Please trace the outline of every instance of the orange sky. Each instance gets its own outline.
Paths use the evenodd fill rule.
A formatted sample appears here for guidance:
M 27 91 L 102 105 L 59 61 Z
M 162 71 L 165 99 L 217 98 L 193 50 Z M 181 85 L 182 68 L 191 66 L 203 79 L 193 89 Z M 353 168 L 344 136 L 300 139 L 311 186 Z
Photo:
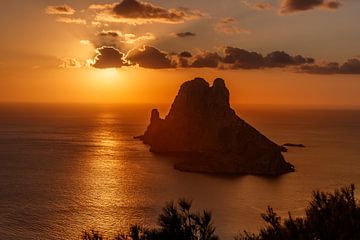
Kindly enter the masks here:
M 89 7 L 94 1 L 34 1 L 24 3 L 18 0 L 6 3 L 0 11 L 1 16 L 0 27 L 5 30 L 0 42 L 0 102 L 75 102 L 128 103 L 168 103 L 172 101 L 181 83 L 196 77 L 203 77 L 209 81 L 219 77 L 224 78 L 230 90 L 233 103 L 252 104 L 281 104 L 347 106 L 360 106 L 360 98 L 358 94 L 360 87 L 360 71 L 357 65 L 360 53 L 360 35 L 356 22 L 360 21 L 358 13 L 360 3 L 353 1 L 342 1 L 337 9 L 327 9 L 325 0 L 323 5 L 313 6 L 305 11 L 295 9 L 285 10 L 285 3 L 297 0 L 271 1 L 243 1 L 227 0 L 221 3 L 217 1 L 174 1 L 150 1 L 146 2 L 127 0 L 127 4 L 146 4 L 155 9 L 162 9 L 164 17 L 150 17 L 143 12 L 134 19 L 121 2 L 97 1 L 97 4 L 113 3 L 106 10 L 94 10 Z M 254 60 L 248 59 L 226 60 L 224 49 L 228 46 L 238 49 L 245 49 L 247 54 L 253 52 L 262 55 L 260 65 L 254 65 Z M 293 62 L 275 66 L 272 59 L 266 55 L 275 51 L 284 51 L 292 62 L 296 55 L 313 58 L 315 62 L 298 63 Z M 112 67 L 113 59 L 96 50 L 105 46 L 113 48 L 124 56 L 124 62 L 115 63 L 116 68 Z M 192 54 L 188 61 L 189 66 L 180 67 L 179 56 L 173 54 L 186 51 Z M 255 9 L 257 2 L 266 2 L 269 9 Z M 215 58 L 216 66 L 203 66 L 211 57 Z M 335 70 L 325 67 L 330 62 L 337 62 L 339 66 Z M 152 55 L 147 55 L 144 46 L 154 46 Z M 175 34 L 189 32 L 195 36 L 179 37 Z M 202 60 L 201 67 L 195 63 L 198 58 Z M 97 67 L 100 62 L 106 66 L 102 69 Z M 120 10 L 114 16 L 117 4 Z M 160 68 L 153 65 L 159 61 Z M 187 11 L 177 7 L 188 7 Z M 146 58 L 155 56 L 154 60 Z M 66 6 L 70 9 L 58 8 Z M 118 35 L 111 37 L 109 33 Z M 356 59 L 348 63 L 349 59 Z

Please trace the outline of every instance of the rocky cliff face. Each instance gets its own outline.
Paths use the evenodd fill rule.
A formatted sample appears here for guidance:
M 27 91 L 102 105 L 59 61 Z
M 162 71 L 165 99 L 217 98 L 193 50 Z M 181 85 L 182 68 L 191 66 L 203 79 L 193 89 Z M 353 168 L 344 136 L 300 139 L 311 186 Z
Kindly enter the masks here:
M 216 79 L 211 87 L 202 77 L 183 83 L 170 111 L 164 120 L 160 118 L 158 110 L 154 109 L 151 114 L 151 121 L 145 133 L 140 138 L 144 143 L 149 145 L 153 153 L 181 156 L 181 160 L 174 167 L 184 171 L 235 174 L 258 174 L 275 175 L 294 171 L 294 167 L 285 161 L 281 152 L 285 149 L 271 141 L 236 115 L 235 111 L 229 105 L 229 92 L 222 79 Z

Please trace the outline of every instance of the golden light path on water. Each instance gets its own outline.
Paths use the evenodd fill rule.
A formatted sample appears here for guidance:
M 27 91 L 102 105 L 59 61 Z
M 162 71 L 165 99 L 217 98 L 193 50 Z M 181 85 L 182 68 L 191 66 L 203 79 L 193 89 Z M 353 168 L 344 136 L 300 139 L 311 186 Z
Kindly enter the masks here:
M 130 224 L 126 215 L 120 216 L 116 210 L 133 204 L 133 199 L 126 198 L 130 186 L 126 184 L 127 178 L 121 175 L 130 174 L 128 169 L 126 169 L 125 156 L 123 149 L 121 136 L 117 136 L 118 132 L 114 132 L 113 126 L 116 125 L 116 117 L 109 113 L 101 113 L 97 119 L 97 128 L 90 134 L 91 142 L 96 146 L 95 151 L 88 154 L 85 160 L 87 164 L 83 167 L 87 170 L 84 177 L 88 196 L 86 197 L 92 207 L 87 217 L 84 221 L 87 229 L 92 228 L 106 233 L 108 231 L 112 229 L 117 229 L 121 230 L 125 226 Z
M 71 213 L 62 224 L 61 228 L 66 236 L 73 236 L 76 232 L 80 238 L 81 231 L 93 229 L 99 231 L 109 238 L 114 237 L 117 233 L 127 231 L 131 225 L 136 224 L 148 227 L 155 227 L 158 214 L 164 202 L 175 198 L 171 194 L 164 199 L 159 189 L 170 184 L 165 181 L 159 182 L 161 177 L 173 171 L 171 164 L 156 164 L 154 157 L 149 151 L 147 146 L 140 141 L 133 139 L 135 135 L 140 133 L 146 127 L 146 123 L 135 121 L 125 113 L 120 114 L 115 111 L 104 108 L 98 112 L 89 114 L 84 124 L 84 119 L 79 120 L 81 124 L 81 132 L 76 132 L 81 150 L 71 162 L 74 166 L 69 166 L 70 170 L 67 176 L 71 179 L 73 191 L 68 196 L 70 202 L 68 208 Z M 131 107 L 125 111 L 132 111 Z M 145 167 L 150 163 L 151 167 Z

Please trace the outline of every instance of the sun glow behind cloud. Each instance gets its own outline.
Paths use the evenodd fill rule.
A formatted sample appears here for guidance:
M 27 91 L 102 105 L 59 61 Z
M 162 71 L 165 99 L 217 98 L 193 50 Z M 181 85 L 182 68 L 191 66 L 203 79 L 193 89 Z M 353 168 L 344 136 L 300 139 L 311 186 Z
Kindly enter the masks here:
M 110 68 L 106 69 L 97 69 L 91 72 L 93 73 L 96 80 L 99 84 L 110 85 L 121 81 L 121 75 L 120 70 L 114 68 Z

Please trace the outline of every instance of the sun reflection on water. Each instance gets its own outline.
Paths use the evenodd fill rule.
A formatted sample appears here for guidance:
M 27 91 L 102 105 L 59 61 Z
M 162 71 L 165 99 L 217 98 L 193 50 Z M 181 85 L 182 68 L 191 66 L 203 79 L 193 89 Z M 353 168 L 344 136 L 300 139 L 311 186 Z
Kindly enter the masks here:
M 92 207 L 87 217 L 87 228 L 95 228 L 105 232 L 110 229 L 121 229 L 126 221 L 126 215 L 120 216 L 117 214 L 119 208 L 127 207 L 129 199 L 124 198 L 128 189 L 125 178 L 121 176 L 126 173 L 126 167 L 124 163 L 126 160 L 122 150 L 122 137 L 116 129 L 117 119 L 111 114 L 100 114 L 97 119 L 96 128 L 89 136 L 90 140 L 94 147 L 94 150 L 88 153 L 86 157 L 87 166 L 87 170 L 84 177 L 87 191 L 87 199 Z

